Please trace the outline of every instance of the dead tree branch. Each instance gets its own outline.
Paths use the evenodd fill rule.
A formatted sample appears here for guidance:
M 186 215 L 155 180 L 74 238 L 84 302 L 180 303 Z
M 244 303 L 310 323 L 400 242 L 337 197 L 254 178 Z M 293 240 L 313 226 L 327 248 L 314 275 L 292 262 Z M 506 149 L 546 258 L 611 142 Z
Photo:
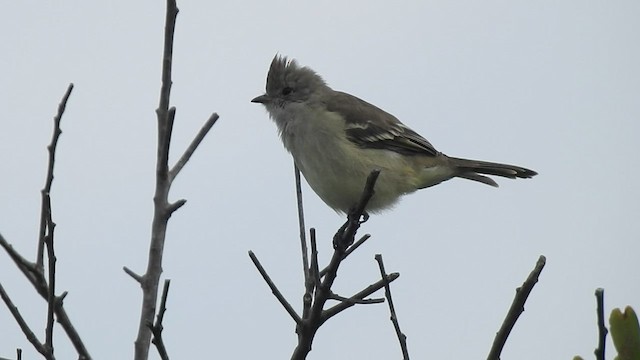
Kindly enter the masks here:
M 54 174 L 55 155 L 59 138 L 62 133 L 60 125 L 62 117 L 66 108 L 67 103 L 74 86 L 72 82 L 68 87 L 58 107 L 57 113 L 54 118 L 54 128 L 51 143 L 47 146 L 48 154 L 48 164 L 45 185 L 41 192 L 41 197 L 42 201 L 41 208 L 40 224 L 38 248 L 36 262 L 38 268 L 43 268 L 43 262 L 45 239 L 47 232 L 51 216 L 50 209 L 51 211 L 50 195 Z
M 187 200 L 181 199 L 174 202 L 169 202 L 168 197 L 172 183 L 191 157 L 217 120 L 219 115 L 213 113 L 199 131 L 174 166 L 170 168 L 168 163 L 172 133 L 176 111 L 175 107 L 170 107 L 170 99 L 172 80 L 173 45 L 176 21 L 178 10 L 175 0 L 167 0 L 165 24 L 160 97 L 158 106 L 156 110 L 157 120 L 157 156 L 154 201 L 154 210 L 147 268 L 144 275 L 139 275 L 124 266 L 124 271 L 133 278 L 141 285 L 143 296 L 137 337 L 135 341 L 134 360 L 147 360 L 152 332 L 148 324 L 153 324 L 153 320 L 156 313 L 156 307 L 160 277 L 162 272 L 162 261 L 168 221 L 172 214 L 185 204 Z
M 400 275 L 400 274 L 396 272 L 387 275 L 385 279 L 381 279 L 365 288 L 357 293 L 348 298 L 352 301 L 344 301 L 339 303 L 328 309 L 324 311 L 323 317 L 324 321 L 325 321 L 343 311 L 355 305 L 358 302 L 355 300 L 362 300 L 368 296 L 383 288 L 386 283 L 390 283 L 396 280 Z
M 54 318 L 58 321 L 76 350 L 79 359 L 83 360 L 91 358 L 80 336 L 71 322 L 63 306 L 63 302 L 66 292 L 59 296 L 55 296 L 55 266 L 56 260 L 53 241 L 54 237 L 55 224 L 52 219 L 51 200 L 50 195 L 54 177 L 55 157 L 59 138 L 62 133 L 60 125 L 69 98 L 74 86 L 70 83 L 59 105 L 54 120 L 54 128 L 51 143 L 47 146 L 48 152 L 48 164 L 45 185 L 41 192 L 42 196 L 40 224 L 36 261 L 32 263 L 19 254 L 8 242 L 5 238 L 0 235 L 0 244 L 41 297 L 48 302 L 47 321 L 45 333 L 45 343 L 40 347 L 33 345 L 41 354 L 43 349 L 47 350 L 43 355 L 49 359 L 53 359 L 53 332 Z M 44 246 L 47 248 L 48 267 L 46 276 L 44 269 Z M 26 337 L 30 338 L 30 334 L 25 332 Z M 26 330 L 21 323 L 21 329 Z
M 208 119 L 196 135 L 181 157 L 180 158 L 169 172 L 170 182 L 174 180 L 189 160 L 197 148 L 206 136 L 216 122 L 219 118 L 218 113 L 213 113 Z
M 170 360 L 162 337 L 163 325 L 163 321 L 166 310 L 166 305 L 170 283 L 169 279 L 164 280 L 164 286 L 161 299 L 160 309 L 157 315 L 156 320 L 154 324 L 149 324 L 151 331 L 153 335 L 152 343 L 155 345 L 162 360 Z
M 305 284 L 305 292 L 303 296 L 303 309 L 302 316 L 298 315 L 273 282 L 253 252 L 249 250 L 249 256 L 274 295 L 296 323 L 296 332 L 298 336 L 298 343 L 290 359 L 305 359 L 310 350 L 315 335 L 322 324 L 331 317 L 356 304 L 369 304 L 381 302 L 385 299 L 365 299 L 365 297 L 380 289 L 397 278 L 398 274 L 383 275 L 383 279 L 348 298 L 340 296 L 332 292 L 331 288 L 337 276 L 338 269 L 342 261 L 351 253 L 369 238 L 368 234 L 354 244 L 355 234 L 362 223 L 366 221 L 368 217 L 365 211 L 368 202 L 373 195 L 375 183 L 379 174 L 379 170 L 374 170 L 368 178 L 360 201 L 355 208 L 348 214 L 348 218 L 344 225 L 338 230 L 333 239 L 334 252 L 329 264 L 324 270 L 319 271 L 318 262 L 318 256 L 315 229 L 310 229 L 311 253 L 311 258 L 310 262 L 306 240 L 299 171 L 296 166 L 296 193 L 298 197 L 298 213 Z M 328 300 L 338 300 L 339 304 L 326 310 L 324 306 Z
M 310 295 L 313 291 L 315 281 L 315 277 L 312 273 L 311 268 L 309 265 L 307 241 L 306 236 L 306 228 L 305 224 L 300 171 L 294 161 L 294 172 L 296 188 L 297 209 L 298 213 L 299 231 L 303 269 L 305 292 L 303 296 L 303 309 L 302 316 L 307 317 L 311 307 L 312 296 Z M 315 230 L 311 228 L 312 244 L 312 248 L 315 242 Z M 315 259 L 315 264 L 317 267 L 317 256 Z
M 546 263 L 546 258 L 541 255 L 538 260 L 534 268 L 525 281 L 522 286 L 517 288 L 515 297 L 507 314 L 499 330 L 496 334 L 494 341 L 487 359 L 490 360 L 500 360 L 500 355 L 508 337 L 519 317 L 524 311 L 524 305 L 530 293 L 537 282 L 540 274 Z
M 595 290 L 595 294 L 597 301 L 597 311 L 598 333 L 598 346 L 595 350 L 594 353 L 596 357 L 596 360 L 605 360 L 605 351 L 606 339 L 608 332 L 607 328 L 605 324 L 604 305 L 604 289 L 600 288 Z
M 297 324 L 302 321 L 300 317 L 293 308 L 280 291 L 272 280 L 253 252 L 254 251 L 249 250 L 249 255 L 254 264 L 271 290 L 274 295 L 296 323 Z
M 44 344 L 40 342 L 35 334 L 30 328 L 20 313 L 18 309 L 14 304 L 2 285 L 0 283 L 0 296 L 18 324 L 26 338 L 39 353 L 46 357 L 48 353 L 48 351 Z
M 47 250 L 49 287 L 49 292 L 47 300 L 48 305 L 47 316 L 47 323 L 45 333 L 45 348 L 47 348 L 52 359 L 54 351 L 53 342 L 53 332 L 55 307 L 57 306 L 57 299 L 55 295 L 56 263 L 56 258 L 54 248 L 54 234 L 55 224 L 49 216 L 47 220 L 48 225 L 47 226 L 49 232 L 45 237 L 45 242 Z M 49 210 L 49 215 L 52 213 Z
M 409 360 L 409 355 L 407 346 L 406 335 L 401 331 L 392 298 L 390 287 L 388 282 L 385 282 L 385 295 L 390 311 L 390 319 L 393 324 L 394 328 L 400 344 L 404 360 Z M 382 279 L 386 279 L 387 275 L 384 266 L 383 260 L 381 254 L 376 254 L 375 258 L 378 263 Z

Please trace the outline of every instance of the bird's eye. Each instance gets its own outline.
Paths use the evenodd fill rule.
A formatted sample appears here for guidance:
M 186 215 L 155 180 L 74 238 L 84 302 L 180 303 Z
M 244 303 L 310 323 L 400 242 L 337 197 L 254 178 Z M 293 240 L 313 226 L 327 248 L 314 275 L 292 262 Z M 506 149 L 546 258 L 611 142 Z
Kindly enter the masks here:
M 287 95 L 288 95 L 293 92 L 293 88 L 286 86 L 288 87 L 283 88 L 282 93 L 282 94 L 286 96 Z

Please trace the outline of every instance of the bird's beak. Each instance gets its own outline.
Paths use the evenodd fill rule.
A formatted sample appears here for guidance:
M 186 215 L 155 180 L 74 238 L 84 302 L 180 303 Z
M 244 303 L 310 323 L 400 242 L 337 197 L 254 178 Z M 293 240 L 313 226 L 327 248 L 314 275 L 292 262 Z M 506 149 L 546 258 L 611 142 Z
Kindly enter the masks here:
M 262 95 L 261 95 L 251 100 L 252 103 L 258 103 L 265 104 L 270 103 L 272 99 L 266 94 Z

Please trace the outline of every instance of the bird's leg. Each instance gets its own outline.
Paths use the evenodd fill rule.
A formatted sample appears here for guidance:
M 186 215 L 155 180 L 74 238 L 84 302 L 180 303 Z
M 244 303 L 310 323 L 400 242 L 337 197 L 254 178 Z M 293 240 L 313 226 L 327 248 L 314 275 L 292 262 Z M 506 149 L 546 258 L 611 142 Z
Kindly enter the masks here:
M 356 232 L 360 225 L 367 221 L 369 218 L 369 214 L 365 211 L 360 214 L 354 207 L 348 213 L 347 220 L 339 229 L 334 237 L 333 242 L 334 249 L 340 248 L 345 250 L 354 243 L 354 237 Z
M 345 234 L 348 227 L 352 220 L 348 219 L 339 229 L 334 236 L 333 241 L 333 245 L 334 249 L 342 248 L 345 250 L 351 244 L 344 244 L 345 242 Z

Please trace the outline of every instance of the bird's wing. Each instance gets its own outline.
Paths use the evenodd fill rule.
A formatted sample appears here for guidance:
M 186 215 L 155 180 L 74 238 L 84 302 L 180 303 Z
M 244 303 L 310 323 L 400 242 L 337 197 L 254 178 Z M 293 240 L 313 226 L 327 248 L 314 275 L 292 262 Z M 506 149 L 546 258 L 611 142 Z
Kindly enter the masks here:
M 348 139 L 359 146 L 366 148 L 384 149 L 397 152 L 406 155 L 427 155 L 436 156 L 439 152 L 423 137 L 402 123 L 392 115 L 367 102 L 349 94 L 335 91 L 326 102 L 327 109 L 332 112 L 336 112 L 342 115 L 346 121 L 346 127 L 345 131 Z

